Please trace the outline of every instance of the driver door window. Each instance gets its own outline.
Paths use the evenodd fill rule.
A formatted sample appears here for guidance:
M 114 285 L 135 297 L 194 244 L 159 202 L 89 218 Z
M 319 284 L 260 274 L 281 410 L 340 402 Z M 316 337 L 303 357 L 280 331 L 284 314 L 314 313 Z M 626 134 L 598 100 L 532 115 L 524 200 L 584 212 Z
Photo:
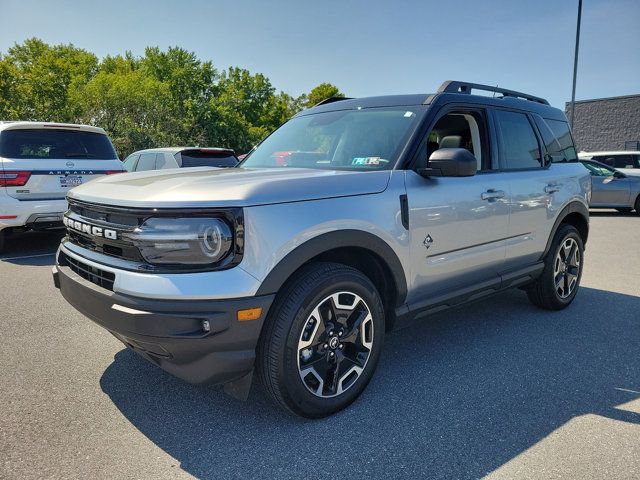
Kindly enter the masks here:
M 427 142 L 427 160 L 434 151 L 445 148 L 464 148 L 470 151 L 476 157 L 478 171 L 485 170 L 484 163 L 489 163 L 488 144 L 486 137 L 486 130 L 483 116 L 478 112 L 467 112 L 462 111 L 445 114 L 437 121 L 429 135 Z

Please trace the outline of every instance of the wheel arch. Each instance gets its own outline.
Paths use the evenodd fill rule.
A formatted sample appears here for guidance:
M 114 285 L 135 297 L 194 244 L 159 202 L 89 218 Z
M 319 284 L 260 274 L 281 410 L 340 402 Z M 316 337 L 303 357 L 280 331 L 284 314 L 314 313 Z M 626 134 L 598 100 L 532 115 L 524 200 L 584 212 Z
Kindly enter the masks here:
M 573 226 L 577 229 L 581 236 L 584 244 L 586 246 L 589 230 L 589 214 L 588 207 L 583 203 L 579 201 L 573 201 L 565 206 L 557 216 L 550 234 L 544 251 L 542 257 L 546 256 L 550 248 L 558 228 L 563 224 L 568 224 Z
M 351 266 L 363 272 L 374 284 L 381 294 L 389 320 L 388 328 L 393 328 L 395 308 L 405 303 L 407 292 L 407 282 L 403 267 L 397 255 L 388 243 L 371 233 L 359 230 L 340 230 L 319 235 L 298 246 L 283 258 L 268 274 L 257 291 L 256 295 L 276 294 L 296 272 L 307 264 L 318 261 L 333 262 Z

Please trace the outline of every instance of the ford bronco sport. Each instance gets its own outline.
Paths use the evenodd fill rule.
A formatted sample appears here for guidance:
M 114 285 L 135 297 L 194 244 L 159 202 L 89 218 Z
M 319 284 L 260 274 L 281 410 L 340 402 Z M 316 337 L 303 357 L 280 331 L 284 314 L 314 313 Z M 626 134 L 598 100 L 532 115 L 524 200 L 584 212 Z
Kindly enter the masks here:
M 580 281 L 588 232 L 589 174 L 577 159 L 565 115 L 542 99 L 519 92 L 449 80 L 434 94 L 328 100 L 293 117 L 256 147 L 236 168 L 218 170 L 203 168 L 132 173 L 103 178 L 71 190 L 65 221 L 68 232 L 58 251 L 53 280 L 66 300 L 133 350 L 170 373 L 190 382 L 219 382 L 235 397 L 247 396 L 254 370 L 274 403 L 305 417 L 323 417 L 348 406 L 364 389 L 375 371 L 386 332 L 413 319 L 512 287 L 521 287 L 536 306 L 557 311 L 574 301 Z M 494 97 L 472 94 L 475 89 L 492 92 Z

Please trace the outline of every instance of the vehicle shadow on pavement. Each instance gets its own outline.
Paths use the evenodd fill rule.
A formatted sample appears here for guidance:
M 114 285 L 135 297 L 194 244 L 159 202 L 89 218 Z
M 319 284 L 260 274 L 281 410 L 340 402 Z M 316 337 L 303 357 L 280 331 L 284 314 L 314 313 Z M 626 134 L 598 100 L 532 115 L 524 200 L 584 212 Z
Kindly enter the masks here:
M 101 387 L 125 417 L 154 443 L 180 462 L 181 469 L 199 478 L 307 478 L 366 477 L 477 478 L 486 475 L 529 448 L 578 415 L 593 414 L 640 425 L 640 415 L 615 406 L 640 398 L 640 319 L 640 297 L 582 287 L 573 305 L 560 313 L 539 310 L 529 304 L 524 293 L 517 290 L 437 315 L 388 336 L 376 375 L 363 395 L 348 409 L 324 420 L 301 420 L 272 407 L 255 381 L 249 401 L 241 403 L 224 395 L 220 387 L 189 385 L 170 376 L 127 350 L 120 351 L 101 378 Z
M 638 217 L 638 214 L 634 212 L 621 212 L 614 210 L 590 210 L 589 213 L 590 217 Z
M 42 266 L 51 265 L 55 264 L 55 253 L 64 235 L 64 231 L 61 230 L 57 231 L 47 231 L 18 233 L 10 235 L 6 241 L 5 249 L 0 256 L 0 262 L 11 263 L 17 265 Z

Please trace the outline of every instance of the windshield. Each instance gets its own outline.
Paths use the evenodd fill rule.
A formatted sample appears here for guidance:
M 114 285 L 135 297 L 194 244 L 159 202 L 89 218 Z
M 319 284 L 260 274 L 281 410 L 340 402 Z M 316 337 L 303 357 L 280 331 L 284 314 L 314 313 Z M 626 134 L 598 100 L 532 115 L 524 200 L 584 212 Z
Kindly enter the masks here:
M 398 156 L 410 134 L 417 124 L 417 109 L 405 108 L 384 108 L 327 112 L 296 117 L 287 122 L 266 139 L 252 152 L 247 156 L 240 166 L 250 168 L 277 167 L 298 167 L 324 169 L 380 170 L 393 168 Z
M 117 155 L 108 137 L 103 134 L 78 130 L 50 129 L 10 129 L 3 131 L 0 135 L 0 156 L 15 159 L 94 159 L 98 160 L 117 159 Z

